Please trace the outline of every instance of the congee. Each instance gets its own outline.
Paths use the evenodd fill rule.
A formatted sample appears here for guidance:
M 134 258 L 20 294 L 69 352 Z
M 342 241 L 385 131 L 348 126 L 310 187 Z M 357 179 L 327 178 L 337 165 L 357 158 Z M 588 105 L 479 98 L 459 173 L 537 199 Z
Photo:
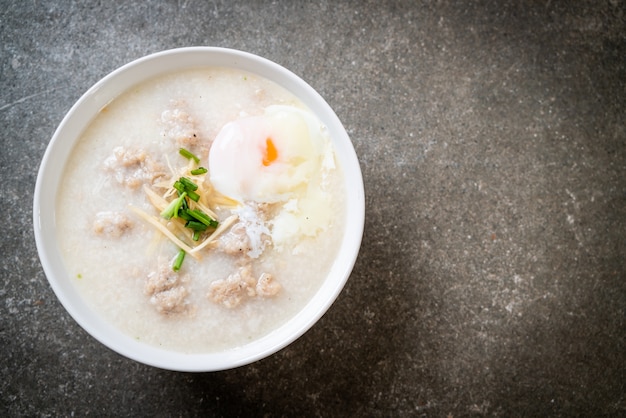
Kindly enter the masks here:
M 67 163 L 57 201 L 56 218 L 61 252 L 69 274 L 84 299 L 98 314 L 136 340 L 170 350 L 191 353 L 211 352 L 241 346 L 272 331 L 295 315 L 317 291 L 329 270 L 340 244 L 345 216 L 343 176 L 325 127 L 296 97 L 275 83 L 253 74 L 225 68 L 201 68 L 163 75 L 131 88 L 101 109 L 78 140 Z

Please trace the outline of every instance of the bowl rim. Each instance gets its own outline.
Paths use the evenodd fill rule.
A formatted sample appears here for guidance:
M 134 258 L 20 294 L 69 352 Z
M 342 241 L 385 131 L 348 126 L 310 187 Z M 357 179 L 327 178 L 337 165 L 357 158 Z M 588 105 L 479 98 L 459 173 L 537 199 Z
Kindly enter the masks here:
M 132 61 L 114 70 L 90 87 L 72 106 L 56 129 L 46 149 L 38 171 L 33 200 L 33 222 L 36 247 L 46 277 L 56 296 L 70 316 L 89 334 L 108 348 L 126 357 L 141 363 L 168 370 L 195 372 L 219 371 L 242 366 L 264 358 L 286 347 L 305 333 L 324 315 L 339 295 L 351 273 L 357 258 L 363 234 L 365 213 L 365 198 L 362 174 L 354 147 L 340 120 L 322 96 L 301 78 L 277 63 L 251 53 L 229 48 L 205 46 L 193 46 L 166 50 L 147 55 Z M 297 314 L 268 334 L 242 346 L 218 352 L 204 353 L 185 353 L 161 349 L 135 340 L 104 320 L 84 303 L 68 275 L 56 244 L 55 202 L 56 194 L 67 158 L 81 134 L 102 107 L 134 85 L 153 77 L 174 71 L 208 66 L 241 69 L 273 81 L 291 92 L 313 111 L 332 134 L 331 139 L 344 171 L 347 196 L 346 204 L 349 215 L 346 220 L 345 232 L 340 249 L 329 274 L 336 280 L 325 280 L 319 289 Z

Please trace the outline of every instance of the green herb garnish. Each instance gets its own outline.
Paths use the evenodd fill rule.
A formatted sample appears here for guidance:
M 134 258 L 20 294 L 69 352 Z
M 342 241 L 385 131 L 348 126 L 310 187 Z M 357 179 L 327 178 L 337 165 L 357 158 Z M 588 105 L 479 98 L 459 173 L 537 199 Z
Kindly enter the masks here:
M 200 210 L 196 209 L 192 210 L 191 209 L 187 211 L 187 214 L 191 216 L 205 225 L 209 227 L 211 227 L 216 228 L 218 225 L 218 221 L 213 219 L 209 216 Z
M 194 201 L 198 202 L 201 196 L 195 191 L 199 188 L 193 181 L 184 177 L 182 177 L 174 183 L 173 187 L 180 193 L 186 192 L 188 197 Z
M 179 193 L 179 194 L 186 191 L 185 188 L 184 184 L 179 181 L 176 181 L 173 185 L 173 186 Z
M 207 173 L 208 171 L 207 169 L 203 167 L 199 167 L 199 168 L 194 169 L 189 172 L 193 175 L 199 175 Z
M 189 198 L 196 202 L 198 202 L 200 198 L 200 195 L 197 193 L 193 191 L 190 190 L 186 192 Z
M 187 194 L 185 191 L 179 197 L 174 200 L 162 211 L 160 215 L 167 220 L 178 217 L 178 213 L 182 205 Z
M 185 257 L 186 253 L 183 249 L 180 249 L 176 257 L 173 262 L 172 266 L 172 270 L 176 272 L 180 270 L 181 267 Z
M 191 180 L 185 177 L 180 177 L 178 181 L 184 185 L 186 191 L 191 190 L 191 191 L 195 191 L 198 189 L 198 185 L 196 184 Z
M 192 159 L 197 163 L 199 163 L 200 159 L 191 152 L 188 150 L 184 148 L 180 148 L 179 150 L 179 154 L 188 159 Z
M 186 227 L 193 230 L 194 231 L 205 231 L 208 227 L 207 225 L 201 222 L 193 220 L 189 220 L 185 225 L 185 227 Z
M 191 238 L 194 242 L 199 240 L 203 232 L 210 228 L 218 228 L 219 222 L 200 209 L 190 209 L 195 206 L 190 201 L 198 202 L 200 198 L 200 194 L 196 191 L 200 188 L 194 181 L 187 177 L 183 176 L 174 182 L 173 187 L 176 191 L 178 196 L 170 202 L 160 215 L 165 219 L 169 220 L 173 218 L 178 218 L 185 222 L 185 228 L 188 228 L 192 234 Z M 172 263 L 172 270 L 177 273 L 180 269 L 186 255 L 186 251 L 180 247 L 183 243 L 179 245 L 179 251 Z M 179 153 L 186 158 L 192 159 L 198 164 L 199 158 L 189 151 L 183 148 L 179 148 Z M 199 167 L 190 171 L 191 175 L 200 175 L 205 174 L 209 171 L 203 167 Z

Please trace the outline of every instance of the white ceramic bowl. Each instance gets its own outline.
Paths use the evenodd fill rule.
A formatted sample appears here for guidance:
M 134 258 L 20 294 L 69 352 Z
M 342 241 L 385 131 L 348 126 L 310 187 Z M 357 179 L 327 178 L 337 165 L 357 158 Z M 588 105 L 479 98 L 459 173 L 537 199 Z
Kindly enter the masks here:
M 299 77 L 281 66 L 266 59 L 247 53 L 230 49 L 207 47 L 191 47 L 170 50 L 143 57 L 116 70 L 98 82 L 85 93 L 70 110 L 60 124 L 46 150 L 38 175 L 34 197 L 34 231 L 40 259 L 49 282 L 60 302 L 81 327 L 106 346 L 122 355 L 142 363 L 170 370 L 187 371 L 214 371 L 232 368 L 250 363 L 271 355 L 294 341 L 316 323 L 332 304 L 344 286 L 351 272 L 361 244 L 364 222 L 364 194 L 362 177 L 355 151 L 343 126 L 331 108 L 319 94 Z M 229 67 L 258 74 L 286 88 L 310 108 L 327 127 L 335 147 L 338 158 L 345 171 L 348 216 L 342 244 L 329 274 L 319 290 L 298 314 L 266 336 L 240 347 L 221 352 L 202 354 L 187 354 L 160 349 L 140 342 L 123 333 L 104 320 L 85 303 L 71 282 L 57 245 L 57 226 L 55 222 L 56 197 L 65 165 L 73 147 L 83 131 L 104 105 L 131 87 L 149 78 L 177 70 L 207 66 Z

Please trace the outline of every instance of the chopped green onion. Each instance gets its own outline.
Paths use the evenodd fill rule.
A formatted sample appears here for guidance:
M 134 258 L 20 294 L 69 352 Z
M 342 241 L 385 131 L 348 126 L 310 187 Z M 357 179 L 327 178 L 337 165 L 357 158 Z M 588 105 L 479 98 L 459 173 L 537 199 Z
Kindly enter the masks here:
M 193 220 L 191 220 L 187 222 L 185 226 L 195 231 L 202 231 L 207 230 L 208 226 L 201 222 Z
M 178 212 L 181 207 L 186 196 L 186 192 L 183 192 L 178 198 L 174 200 L 162 211 L 160 215 L 164 218 L 168 220 L 174 217 L 178 217 Z
M 194 218 L 187 213 L 188 209 L 189 208 L 181 208 L 181 209 L 178 214 L 178 217 L 183 220 L 188 221 L 195 220 L 195 218 Z
M 174 189 L 175 189 L 180 193 L 184 192 L 185 190 L 185 186 L 180 181 L 176 181 L 173 185 Z
M 179 196 L 182 192 L 186 192 L 188 197 L 196 202 L 200 199 L 200 195 L 195 192 L 198 188 L 198 187 L 192 180 L 182 177 L 174 183 L 173 186 L 179 193 Z
M 201 233 L 201 231 L 194 231 L 194 232 L 192 237 L 193 241 L 198 241 Z
M 195 209 L 196 210 L 189 210 L 188 209 L 187 214 L 191 216 L 197 220 L 208 226 L 215 228 L 218 226 L 218 221 L 213 219 L 203 212 L 199 210 Z
M 174 212 L 173 217 L 177 219 L 179 212 L 181 208 L 182 207 L 186 206 L 186 202 L 185 197 L 188 194 L 184 191 L 179 197 L 177 200 L 177 203 L 174 209 Z
M 186 192 L 189 198 L 196 202 L 198 202 L 200 198 L 200 195 L 193 191 L 190 190 Z
M 181 267 L 185 257 L 186 253 L 183 249 L 180 249 L 176 257 L 173 262 L 172 266 L 172 270 L 176 272 L 180 270 Z
M 185 211 L 189 209 L 188 203 L 186 199 L 184 199 L 182 203 L 181 210 L 180 210 L 178 215 L 180 216 L 180 212 Z M 178 194 L 181 195 L 182 193 Z
M 190 191 L 195 191 L 198 189 L 198 185 L 196 184 L 191 180 L 185 177 L 181 177 L 178 181 L 184 185 L 186 191 L 192 190 Z
M 179 151 L 180 155 L 188 159 L 192 159 L 197 163 L 199 163 L 200 159 L 188 150 L 184 148 L 180 148 Z
M 203 167 L 199 167 L 199 168 L 191 170 L 191 172 L 189 172 L 193 175 L 199 175 L 207 173 L 208 171 L 207 169 Z

